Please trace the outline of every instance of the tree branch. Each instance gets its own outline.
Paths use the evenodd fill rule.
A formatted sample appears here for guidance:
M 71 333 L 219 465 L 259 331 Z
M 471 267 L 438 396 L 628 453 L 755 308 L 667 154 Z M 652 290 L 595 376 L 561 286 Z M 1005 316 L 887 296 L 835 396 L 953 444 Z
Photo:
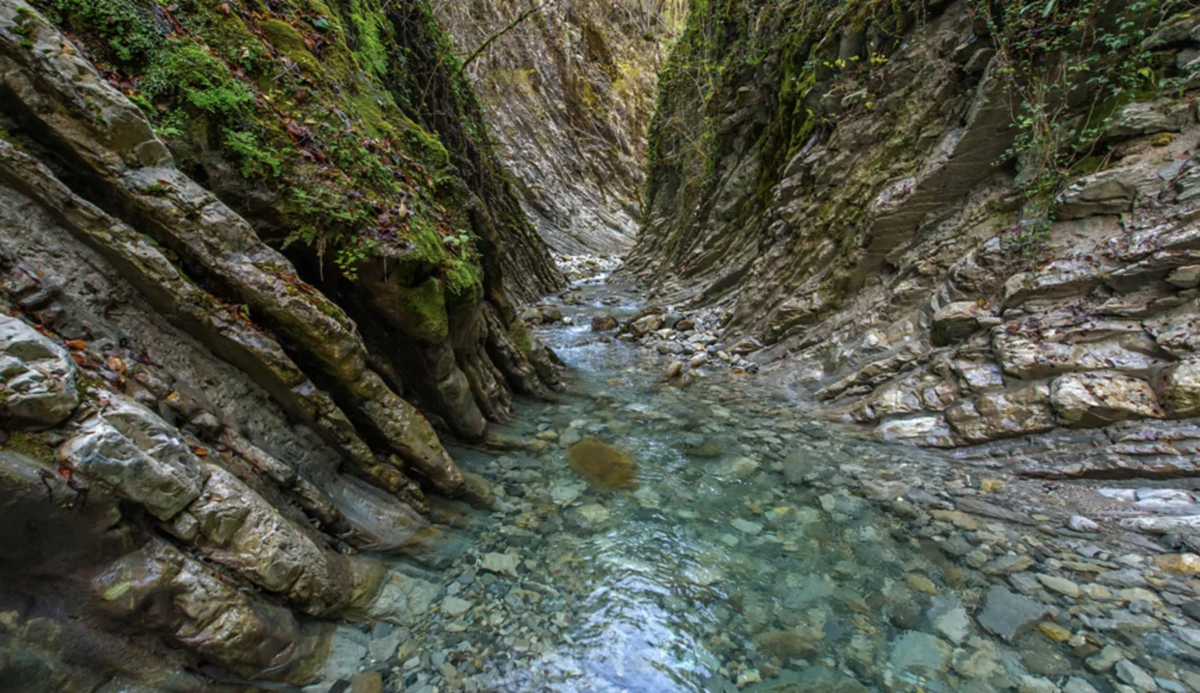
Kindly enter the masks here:
M 468 65 L 477 58 L 496 40 L 515 28 L 530 16 L 541 10 L 545 3 L 541 3 L 521 14 L 504 28 L 488 37 L 471 53 L 461 62 L 461 69 L 465 70 Z

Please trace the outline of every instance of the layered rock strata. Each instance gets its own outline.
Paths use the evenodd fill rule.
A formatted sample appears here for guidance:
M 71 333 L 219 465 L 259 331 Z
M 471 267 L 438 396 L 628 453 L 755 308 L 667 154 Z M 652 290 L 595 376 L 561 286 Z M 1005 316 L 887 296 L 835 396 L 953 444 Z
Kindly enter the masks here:
M 724 3 L 693 16 L 664 73 L 652 140 L 645 229 L 623 272 L 654 287 L 655 300 L 665 308 L 704 308 L 721 320 L 725 346 L 752 335 L 766 347 L 748 359 L 777 369 L 821 402 L 830 416 L 872 425 L 881 439 L 949 449 L 1064 430 L 1040 441 L 1060 440 L 1071 431 L 1117 426 L 1105 434 L 1084 433 L 1080 438 L 1099 442 L 1063 455 L 1043 454 L 1028 468 L 1036 473 L 1121 475 L 1191 473 L 1200 436 L 1194 424 L 1197 317 L 1196 147 L 1200 137 L 1193 88 L 1200 32 L 1189 15 L 1168 15 L 1137 41 L 1154 58 L 1153 79 L 1179 86 L 1161 93 L 1151 87 L 1104 102 L 1105 119 L 1090 158 L 1081 153 L 1041 223 L 1030 188 L 1035 169 L 1022 144 L 1011 80 L 1029 79 L 1001 61 L 995 24 L 971 2 L 921 4 L 851 3 L 823 14 L 803 7 Z M 1076 99 L 1087 104 L 1087 86 L 1081 83 Z M 1000 444 L 996 452 L 1008 458 L 1013 446 Z
M 237 81 L 196 89 L 179 131 L 146 96 L 165 51 L 192 49 L 225 34 L 204 32 L 189 8 L 112 4 L 116 16 L 160 37 L 140 58 L 118 62 L 137 34 L 114 39 L 98 24 L 74 41 L 30 4 L 0 1 L 0 500 L 0 679 L 17 690 L 212 690 L 213 681 L 251 679 L 302 684 L 344 676 L 356 638 L 335 620 L 408 622 L 422 586 L 364 551 L 402 554 L 434 564 L 445 559 L 455 537 L 431 518 L 427 493 L 485 504 L 489 493 L 481 480 L 463 476 L 439 436 L 474 440 L 486 437 L 488 422 L 508 418 L 514 393 L 544 395 L 557 386 L 555 367 L 517 320 L 505 276 L 521 272 L 515 295 L 538 293 L 562 281 L 498 175 L 488 148 L 454 139 L 439 172 L 437 201 L 418 199 L 426 165 L 399 153 L 399 140 L 362 145 L 374 152 L 392 151 L 396 184 L 358 194 L 380 209 L 376 239 L 351 255 L 279 233 L 303 214 L 279 201 L 296 192 L 272 177 L 234 168 L 239 121 L 214 122 L 211 99 L 234 98 L 301 127 L 245 68 L 229 70 Z M 306 75 L 282 54 L 276 63 L 327 97 L 348 96 L 331 76 L 316 74 L 355 36 L 330 28 Z M 268 36 L 297 10 L 280 6 L 264 14 L 227 4 L 220 9 L 224 32 Z M 334 151 L 365 125 L 357 122 L 340 137 L 277 153 L 284 168 L 318 160 L 322 176 L 339 176 Z M 406 123 L 427 150 L 443 145 L 388 102 L 384 79 L 362 73 L 355 90 L 372 89 L 385 116 Z M 428 22 L 389 45 L 434 53 L 444 40 Z M 467 101 L 459 122 L 438 111 L 447 141 L 483 124 Z M 84 6 L 63 3 L 55 20 L 76 30 L 87 28 Z M 402 4 L 369 17 L 412 27 L 417 8 Z M 387 195 L 403 209 L 408 225 L 385 227 Z M 219 150 L 195 153 L 214 144 L 204 125 L 227 129 Z M 197 54 L 224 64 L 227 47 L 213 43 Z M 416 246 L 446 233 L 446 249 Z M 278 48 L 265 42 L 255 49 L 264 61 Z M 426 214 L 447 226 L 416 228 Z

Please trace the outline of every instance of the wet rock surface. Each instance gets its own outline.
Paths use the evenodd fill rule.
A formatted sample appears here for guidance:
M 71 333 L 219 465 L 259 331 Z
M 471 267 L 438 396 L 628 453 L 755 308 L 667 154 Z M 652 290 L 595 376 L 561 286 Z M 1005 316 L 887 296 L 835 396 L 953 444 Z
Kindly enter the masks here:
M 336 188 L 361 166 L 337 163 L 322 139 L 371 153 L 396 141 L 359 130 L 376 106 L 422 146 L 433 173 L 395 157 L 382 175 L 389 191 L 368 216 L 379 223 L 418 214 L 410 172 L 441 189 L 432 244 L 366 242 L 352 272 L 333 275 L 321 252 L 286 244 L 275 225 L 295 222 L 263 173 L 249 177 L 202 140 L 252 134 L 217 126 L 176 135 L 142 105 L 137 61 L 101 71 L 90 60 L 115 48 L 86 32 L 71 37 L 21 0 L 0 1 L 0 553 L 0 689 L 384 692 L 959 691 L 1200 691 L 1200 443 L 1197 374 L 1196 110 L 1186 94 L 1122 105 L 1110 135 L 1121 140 L 1103 169 L 1071 181 L 1060 194 L 1036 264 L 1022 248 L 1012 169 L 992 166 L 1013 144 L 993 51 L 962 3 L 937 4 L 888 67 L 905 76 L 877 107 L 840 112 L 839 83 L 815 74 L 791 110 L 770 101 L 778 56 L 726 74 L 755 83 L 715 92 L 709 109 L 690 102 L 709 95 L 681 71 L 686 97 L 665 85 L 663 111 L 690 109 L 684 130 L 720 113 L 713 176 L 652 170 L 648 229 L 627 273 L 653 273 L 654 293 L 601 282 L 616 260 L 561 254 L 557 271 L 489 153 L 481 117 L 424 3 L 398 2 L 340 23 L 279 3 L 263 8 L 222 2 L 218 16 L 197 18 L 195 3 L 151 7 L 153 36 L 220 71 L 231 53 L 194 42 L 231 28 L 263 54 L 274 78 L 229 70 L 229 85 Z M 789 161 L 766 162 L 758 134 L 782 110 L 823 118 L 822 132 L 773 147 Z M 346 94 L 332 132 L 283 108 Z M 554 63 L 620 66 L 587 28 L 565 37 L 589 53 Z M 407 48 L 348 71 L 389 25 Z M 397 104 L 411 75 L 427 82 L 419 127 Z M 624 189 L 597 225 L 621 232 L 632 218 Z M 1200 35 L 1188 27 L 1159 56 L 1186 62 Z M 623 165 L 636 149 L 614 128 L 597 139 Z M 851 26 L 837 51 L 855 55 L 867 38 Z M 291 53 L 259 40 L 268 33 L 294 38 Z M 656 156 L 678 150 L 677 133 L 657 139 Z M 689 180 L 721 187 L 690 200 Z M 357 188 L 331 209 L 355 208 Z M 765 38 L 783 25 L 763 14 Z M 260 91 L 282 79 L 296 90 Z M 519 311 L 508 293 L 534 302 Z
M 0 316 L 0 378 L 4 379 L 0 393 L 0 425 L 17 429 L 26 428 L 46 428 L 59 423 L 68 417 L 79 403 L 76 369 L 66 350 L 22 321 L 5 316 Z

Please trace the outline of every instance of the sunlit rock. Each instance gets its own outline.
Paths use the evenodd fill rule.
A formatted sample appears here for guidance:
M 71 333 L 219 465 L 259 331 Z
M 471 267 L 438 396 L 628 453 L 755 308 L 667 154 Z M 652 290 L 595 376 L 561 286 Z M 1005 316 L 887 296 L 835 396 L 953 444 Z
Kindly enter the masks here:
M 76 367 L 65 349 L 17 318 L 0 315 L 0 427 L 10 426 L 16 428 L 43 428 L 57 424 L 69 416 L 79 402 L 79 395 L 76 389 Z
M 1172 416 L 1176 418 L 1186 418 L 1200 416 L 1200 357 L 1194 357 L 1173 366 L 1166 373 L 1164 398 Z
M 1129 419 L 1164 418 L 1165 415 L 1151 386 L 1144 380 L 1120 374 L 1070 374 L 1053 381 L 1050 401 L 1061 423 L 1068 426 L 1083 427 L 1101 426 Z

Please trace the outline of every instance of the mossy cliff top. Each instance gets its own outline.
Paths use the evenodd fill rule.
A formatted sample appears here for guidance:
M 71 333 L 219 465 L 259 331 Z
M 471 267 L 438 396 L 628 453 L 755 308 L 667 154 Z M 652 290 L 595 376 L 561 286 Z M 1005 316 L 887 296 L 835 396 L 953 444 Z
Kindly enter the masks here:
M 522 293 L 549 290 L 556 281 L 546 255 L 523 217 L 492 151 L 482 116 L 448 39 L 440 31 L 425 0 L 404 0 L 383 5 L 379 0 L 309 0 L 158 3 L 153 0 L 39 0 L 34 4 L 77 39 L 108 78 L 144 109 L 184 169 L 254 223 L 265 239 L 282 246 L 313 274 L 356 276 L 361 263 L 374 256 L 407 266 L 417 283 L 434 274 L 455 294 L 470 294 L 483 280 L 477 234 L 468 213 L 471 198 L 479 199 L 522 261 L 540 266 Z

